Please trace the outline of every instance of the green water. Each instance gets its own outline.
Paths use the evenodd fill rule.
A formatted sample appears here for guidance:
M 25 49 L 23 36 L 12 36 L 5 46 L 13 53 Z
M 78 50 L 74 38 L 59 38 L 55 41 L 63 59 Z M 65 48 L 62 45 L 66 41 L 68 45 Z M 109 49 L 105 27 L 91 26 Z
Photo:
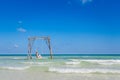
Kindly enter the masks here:
M 13 54 L 11 55 L 0 55 L 0 70 L 14 70 L 18 71 L 16 70 L 27 71 L 25 70 L 30 71 L 39 71 L 46 72 L 65 73 L 88 73 L 86 74 L 95 73 L 106 74 L 110 73 L 115 74 L 119 74 L 120 72 L 120 55 L 116 54 L 117 55 L 113 54 L 109 54 L 111 55 L 105 54 L 91 54 L 93 55 L 87 54 L 89 55 L 85 54 L 86 55 L 82 54 L 57 54 L 53 56 L 53 59 L 50 59 L 50 56 L 48 54 L 42 55 L 44 57 L 41 59 L 36 59 L 34 55 L 33 54 L 33 58 L 30 60 L 28 60 L 26 55 L 22 54 L 16 55 L 18 54 Z

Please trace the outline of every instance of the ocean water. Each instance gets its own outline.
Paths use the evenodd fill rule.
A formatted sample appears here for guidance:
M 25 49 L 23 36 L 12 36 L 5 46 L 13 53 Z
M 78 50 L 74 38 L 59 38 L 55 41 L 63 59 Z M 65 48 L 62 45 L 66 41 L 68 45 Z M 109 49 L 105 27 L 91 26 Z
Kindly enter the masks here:
M 42 54 L 43 58 L 44 59 L 36 59 L 34 54 L 33 56 L 33 59 L 29 60 L 27 59 L 27 55 L 25 54 L 0 54 L 0 72 L 1 70 L 20 71 L 26 71 L 37 72 L 35 71 L 50 73 L 67 74 L 99 74 L 120 74 L 120 54 L 55 54 L 53 55 L 53 59 L 50 59 L 49 54 Z

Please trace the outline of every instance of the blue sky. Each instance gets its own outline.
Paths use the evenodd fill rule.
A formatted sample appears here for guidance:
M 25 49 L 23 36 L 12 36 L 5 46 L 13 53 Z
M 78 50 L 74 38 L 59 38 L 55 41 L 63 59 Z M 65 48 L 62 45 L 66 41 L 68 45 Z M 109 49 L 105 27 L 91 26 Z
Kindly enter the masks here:
M 120 0 L 0 0 L 0 53 L 26 53 L 27 51 L 27 38 L 31 36 L 50 36 L 51 38 L 51 43 L 53 48 L 53 52 L 56 53 L 120 53 L 120 5 Z M 44 45 L 41 42 L 37 41 L 35 45 L 40 48 L 42 48 L 36 44 Z

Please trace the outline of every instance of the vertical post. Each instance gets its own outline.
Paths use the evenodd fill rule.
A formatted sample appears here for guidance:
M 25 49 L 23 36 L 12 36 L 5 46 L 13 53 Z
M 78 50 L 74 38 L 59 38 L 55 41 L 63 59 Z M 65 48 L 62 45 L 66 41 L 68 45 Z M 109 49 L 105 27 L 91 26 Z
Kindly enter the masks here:
M 50 42 L 50 38 L 48 38 L 48 45 L 50 53 L 50 54 L 51 59 L 53 59 L 52 54 L 52 50 Z
M 28 59 L 32 59 L 31 51 L 32 47 L 31 49 L 31 42 L 29 38 L 28 40 Z

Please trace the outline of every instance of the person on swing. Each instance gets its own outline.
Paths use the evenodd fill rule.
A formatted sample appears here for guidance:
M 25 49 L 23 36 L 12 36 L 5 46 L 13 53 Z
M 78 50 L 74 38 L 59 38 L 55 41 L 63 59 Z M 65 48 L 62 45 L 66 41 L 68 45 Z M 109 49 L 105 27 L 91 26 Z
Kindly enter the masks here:
M 36 53 L 36 58 L 41 59 L 42 59 L 42 57 L 38 52 L 37 50 Z

